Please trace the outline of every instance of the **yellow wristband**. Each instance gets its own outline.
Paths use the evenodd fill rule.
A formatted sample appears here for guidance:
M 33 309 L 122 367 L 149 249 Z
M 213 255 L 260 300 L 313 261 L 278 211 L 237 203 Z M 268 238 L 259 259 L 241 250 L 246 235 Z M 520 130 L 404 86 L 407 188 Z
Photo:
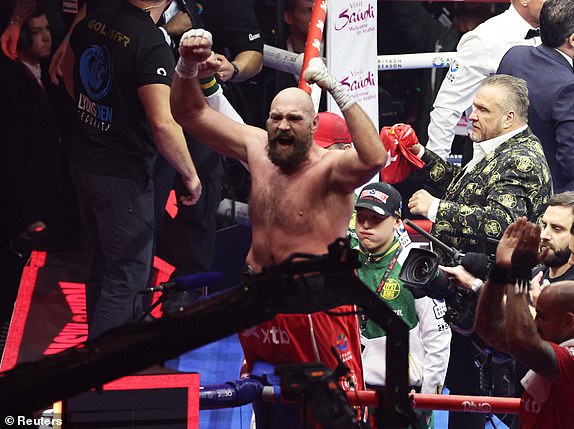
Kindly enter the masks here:
M 218 89 L 219 88 L 219 84 L 214 75 L 209 78 L 201 79 L 200 81 L 200 85 L 203 93 L 206 97 L 211 95 L 215 93 Z

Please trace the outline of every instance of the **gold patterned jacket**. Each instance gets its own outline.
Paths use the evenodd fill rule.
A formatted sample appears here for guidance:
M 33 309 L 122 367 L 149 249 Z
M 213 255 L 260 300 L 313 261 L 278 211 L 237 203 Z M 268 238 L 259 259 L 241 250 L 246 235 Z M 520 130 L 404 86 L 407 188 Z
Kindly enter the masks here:
M 461 167 L 443 160 L 431 151 L 426 150 L 422 158 L 425 162 L 425 166 L 410 176 L 424 184 L 424 188 L 436 197 L 441 198 L 436 219 L 431 233 L 446 244 L 466 253 L 470 251 L 490 253 L 496 248 L 487 244 L 487 238 L 500 239 L 508 225 L 519 216 L 526 216 L 531 222 L 538 222 L 552 193 L 551 175 L 540 142 L 536 136 L 528 128 L 511 138 L 486 155 L 470 172 L 463 176 Z

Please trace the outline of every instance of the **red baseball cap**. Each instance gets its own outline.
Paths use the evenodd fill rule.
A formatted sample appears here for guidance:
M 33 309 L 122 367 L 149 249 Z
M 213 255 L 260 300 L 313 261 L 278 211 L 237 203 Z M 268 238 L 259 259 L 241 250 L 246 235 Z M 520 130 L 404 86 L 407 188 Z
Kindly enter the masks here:
M 352 139 L 348 130 L 345 119 L 339 115 L 331 112 L 318 112 L 319 122 L 317 130 L 314 135 L 314 140 L 316 144 L 324 148 L 327 148 L 332 145 L 338 143 L 348 144 L 352 143 Z

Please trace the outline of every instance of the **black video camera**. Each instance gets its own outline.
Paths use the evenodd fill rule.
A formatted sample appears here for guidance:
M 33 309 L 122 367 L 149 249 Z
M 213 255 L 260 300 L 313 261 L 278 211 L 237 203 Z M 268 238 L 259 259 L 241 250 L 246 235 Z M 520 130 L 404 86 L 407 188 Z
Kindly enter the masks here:
M 452 283 L 448 275 L 441 271 L 438 266 L 441 262 L 439 256 L 434 252 L 424 249 L 412 248 L 402 267 L 399 278 L 416 296 L 427 296 L 434 299 L 444 299 L 447 309 L 444 319 L 455 330 L 464 335 L 469 335 L 473 333 L 473 328 L 478 295 L 472 290 Z M 490 258 L 484 254 L 471 252 L 464 254 L 457 250 L 446 245 L 410 221 L 405 219 L 405 223 L 427 238 L 441 250 L 447 254 L 455 265 L 461 265 L 474 276 L 483 280 L 486 279 L 491 262 Z M 449 265 L 443 261 L 442 264 Z
M 414 248 L 409 252 L 398 277 L 412 293 L 415 297 L 426 296 L 435 299 L 444 299 L 447 309 L 443 319 L 450 325 L 453 330 L 471 338 L 474 345 L 479 351 L 496 363 L 503 363 L 513 358 L 510 355 L 495 349 L 486 344 L 474 331 L 474 324 L 478 294 L 472 290 L 452 283 L 448 275 L 441 271 L 438 267 L 441 260 L 437 254 L 429 250 Z M 446 245 L 410 221 L 405 219 L 405 223 L 417 231 L 437 246 L 439 250 L 446 254 L 444 259 L 450 259 L 454 265 L 462 265 L 465 269 L 476 277 L 485 280 L 495 257 L 473 252 L 463 253 Z M 442 266 L 451 264 L 442 262 Z

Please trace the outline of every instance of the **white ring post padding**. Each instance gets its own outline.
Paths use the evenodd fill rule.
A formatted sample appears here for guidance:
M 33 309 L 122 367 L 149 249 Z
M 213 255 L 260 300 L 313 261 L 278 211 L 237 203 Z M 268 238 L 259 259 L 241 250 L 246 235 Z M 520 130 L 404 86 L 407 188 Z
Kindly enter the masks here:
M 300 73 L 303 62 L 303 54 L 299 54 L 268 45 L 264 45 L 263 58 L 263 65 L 280 71 L 299 75 Z
M 429 52 L 427 53 L 417 53 L 407 54 L 385 55 L 377 56 L 378 71 L 415 69 L 446 68 L 452 64 L 456 65 L 455 58 L 456 52 Z M 303 54 L 297 54 L 292 52 L 268 45 L 264 45 L 263 60 L 263 65 L 284 72 L 296 74 L 300 74 L 303 61 Z
M 456 64 L 455 59 L 456 52 L 430 52 L 426 53 L 421 53 L 403 54 L 378 56 L 377 59 L 378 70 L 380 71 L 404 69 L 417 69 L 440 68 L 444 68 L 449 67 L 452 63 Z

